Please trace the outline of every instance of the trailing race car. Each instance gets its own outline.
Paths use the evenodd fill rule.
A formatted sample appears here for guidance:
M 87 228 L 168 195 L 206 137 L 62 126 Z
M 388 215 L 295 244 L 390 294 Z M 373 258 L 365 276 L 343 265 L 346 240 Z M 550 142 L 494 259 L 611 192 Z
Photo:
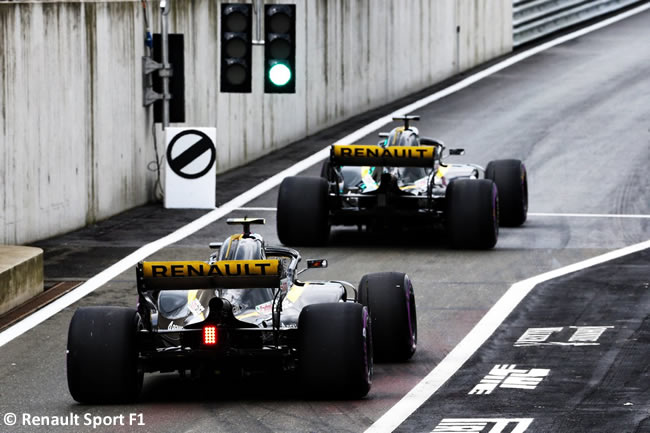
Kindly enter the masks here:
M 417 336 L 415 300 L 412 285 L 407 274 L 395 272 L 369 274 L 363 277 L 358 289 L 343 281 L 300 281 L 297 277 L 303 270 L 327 267 L 326 260 L 308 260 L 307 268 L 298 272 L 301 255 L 291 248 L 266 246 L 261 236 L 250 232 L 250 224 L 264 224 L 264 219 L 229 219 L 228 224 L 243 224 L 244 231 L 210 247 L 219 249 L 206 261 L 140 262 L 137 267 L 138 309 L 118 307 L 82 307 L 76 311 L 70 323 L 67 350 L 67 373 L 69 390 L 74 399 L 83 403 L 125 402 L 135 400 L 141 391 L 144 372 L 190 372 L 200 378 L 203 374 L 240 375 L 271 370 L 296 373 L 302 387 L 308 395 L 342 398 L 361 398 L 370 391 L 373 373 L 373 352 L 377 359 L 408 360 L 416 350 Z
M 519 226 L 526 221 L 528 204 L 527 177 L 525 166 L 520 160 L 512 159 L 491 161 L 485 168 L 474 164 L 448 164 L 443 161 L 446 147 L 438 140 L 420 136 L 417 128 L 410 126 L 410 121 L 419 120 L 419 116 L 401 116 L 392 120 L 404 120 L 404 126 L 395 128 L 389 133 L 381 133 L 382 140 L 376 145 L 332 145 L 329 159 L 323 165 L 320 178 L 299 176 L 285 178 L 280 187 L 277 205 L 277 233 L 284 245 L 322 245 L 328 241 L 331 225 L 351 225 L 373 227 L 428 225 L 440 225 L 446 228 L 452 246 L 459 248 L 492 248 L 497 242 L 499 226 Z M 464 149 L 449 149 L 448 155 L 463 155 Z

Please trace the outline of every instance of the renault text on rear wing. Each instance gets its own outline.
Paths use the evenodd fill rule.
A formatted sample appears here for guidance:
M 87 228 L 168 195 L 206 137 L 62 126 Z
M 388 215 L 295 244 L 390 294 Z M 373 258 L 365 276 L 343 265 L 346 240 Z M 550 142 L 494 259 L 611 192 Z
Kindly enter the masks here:
M 279 287 L 282 274 L 282 269 L 279 259 L 271 260 L 230 260 L 211 263 L 199 261 L 174 261 L 140 262 L 137 267 L 138 285 L 139 290 L 181 290 L 219 288 L 256 288 Z
M 435 159 L 435 146 L 395 146 L 383 147 L 376 145 L 332 145 L 331 150 L 331 162 L 337 165 L 358 166 L 420 167 L 432 167 Z

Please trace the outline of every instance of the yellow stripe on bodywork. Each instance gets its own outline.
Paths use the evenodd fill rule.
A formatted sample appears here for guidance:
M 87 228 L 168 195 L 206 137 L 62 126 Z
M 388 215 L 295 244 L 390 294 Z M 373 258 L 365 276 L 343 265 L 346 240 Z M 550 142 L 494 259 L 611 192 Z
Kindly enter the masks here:
M 302 294 L 303 294 L 305 286 L 309 284 L 310 283 L 305 283 L 304 286 L 294 285 L 291 288 L 288 293 L 286 297 L 290 302 L 295 303 Z
M 403 131 L 404 133 L 405 127 L 398 127 L 396 128 L 395 129 L 396 133 L 394 134 L 393 135 L 393 141 L 392 145 L 395 145 L 397 140 L 398 136 L 400 136 Z
M 228 246 L 225 256 L 227 259 L 229 256 L 230 252 L 233 241 L 241 239 L 243 235 L 241 234 L 236 234 L 238 235 L 233 235 L 229 237 Z
M 256 311 L 252 311 L 254 312 L 251 312 L 237 316 L 238 315 L 234 316 L 239 320 L 240 320 L 252 317 L 259 316 L 259 313 Z
M 439 166 L 436 176 L 439 178 L 443 178 L 446 174 L 448 170 L 448 167 Z
M 189 306 L 197 297 L 198 290 L 194 289 L 196 290 L 189 290 L 187 294 L 187 305 Z M 200 320 L 205 320 L 205 317 L 203 313 L 200 313 L 199 316 Z

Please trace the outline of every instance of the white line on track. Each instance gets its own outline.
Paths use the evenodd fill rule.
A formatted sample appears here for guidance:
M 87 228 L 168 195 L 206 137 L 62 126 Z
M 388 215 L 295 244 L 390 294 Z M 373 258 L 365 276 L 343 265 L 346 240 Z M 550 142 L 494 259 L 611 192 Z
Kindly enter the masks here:
M 133 268 L 137 263 L 160 249 L 179 241 L 203 228 L 279 185 L 285 177 L 296 175 L 329 156 L 329 146 L 271 177 L 230 201 L 166 236 L 142 247 L 88 280 L 77 288 L 13 325 L 0 333 L 0 347 L 11 341 L 105 284 L 118 275 Z M 550 48 L 616 22 L 650 8 L 650 3 L 586 28 L 530 49 L 489 67 L 450 86 L 382 117 L 344 137 L 334 144 L 349 144 L 355 142 L 392 121 L 393 116 L 407 114 L 465 88 L 510 66 Z
M 573 213 L 535 213 L 529 212 L 527 216 L 546 217 L 566 217 L 589 218 L 619 218 L 642 219 L 650 219 L 650 215 L 640 214 L 595 214 Z M 242 211 L 248 211 L 271 212 L 277 212 L 277 208 L 273 207 L 242 207 L 235 210 Z
M 528 216 L 549 217 L 565 217 L 588 218 L 619 218 L 642 219 L 650 219 L 650 215 L 638 214 L 594 214 L 572 213 L 530 213 L 529 211 Z
M 250 211 L 269 212 L 276 212 L 278 208 L 272 207 L 242 207 L 235 210 L 242 211 Z
M 537 284 L 589 267 L 649 248 L 650 240 L 620 249 L 520 281 L 512 285 L 508 290 L 463 339 L 438 365 L 403 398 L 367 429 L 365 433 L 389 432 L 395 429 L 418 408 L 432 396 L 441 386 L 459 370 L 462 366 L 495 331 L 512 311 Z

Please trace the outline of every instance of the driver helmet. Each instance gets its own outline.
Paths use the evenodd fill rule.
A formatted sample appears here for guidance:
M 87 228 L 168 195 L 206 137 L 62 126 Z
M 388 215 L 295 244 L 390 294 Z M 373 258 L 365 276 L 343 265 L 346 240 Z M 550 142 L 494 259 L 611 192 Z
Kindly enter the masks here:
M 411 127 L 408 129 L 404 129 L 404 127 L 400 127 L 392 130 L 387 139 L 386 142 L 388 146 L 419 146 L 418 135 L 419 133 L 416 127 Z

